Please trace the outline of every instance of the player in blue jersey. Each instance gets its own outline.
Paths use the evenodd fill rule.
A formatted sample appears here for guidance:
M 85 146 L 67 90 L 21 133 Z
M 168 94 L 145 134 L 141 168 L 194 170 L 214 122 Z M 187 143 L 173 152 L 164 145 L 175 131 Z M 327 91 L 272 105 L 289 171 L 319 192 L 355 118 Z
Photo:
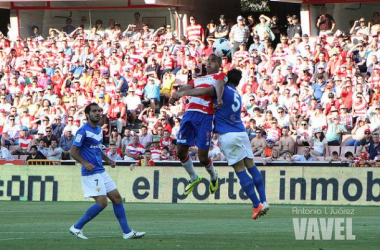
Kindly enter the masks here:
M 253 162 L 254 157 L 249 139 L 244 126 L 241 120 L 241 114 L 242 102 L 241 97 L 236 88 L 238 85 L 242 75 L 240 70 L 233 69 L 227 73 L 228 81 L 224 88 L 222 100 L 223 105 L 215 111 L 215 132 L 220 134 L 219 139 L 220 146 L 223 153 L 227 159 L 228 164 L 234 168 L 235 172 L 239 179 L 242 188 L 253 203 L 253 214 L 252 218 L 256 220 L 260 216 L 265 214 L 269 210 L 269 205 L 266 200 L 265 188 L 263 182 L 261 174 Z M 211 96 L 215 96 L 215 88 L 209 88 L 187 90 L 186 95 L 191 96 L 207 95 Z M 255 186 L 259 194 L 260 200 L 258 198 L 255 191 Z M 247 169 L 252 177 L 247 174 L 246 169 Z
M 71 156 L 77 161 L 82 164 L 82 186 L 85 198 L 93 198 L 97 203 L 90 207 L 79 221 L 70 228 L 70 233 L 82 239 L 89 239 L 83 233 L 82 229 L 87 223 L 98 215 L 107 205 L 107 197 L 112 201 L 115 216 L 118 220 L 123 232 L 123 239 L 133 239 L 140 238 L 145 235 L 145 232 L 136 232 L 130 229 L 128 225 L 126 216 L 121 197 L 114 182 L 104 169 L 102 161 L 103 160 L 114 168 L 116 163 L 109 159 L 102 150 L 103 146 L 103 135 L 101 127 L 97 125 L 101 116 L 101 110 L 97 103 L 92 103 L 85 107 L 85 114 L 88 122 L 81 127 L 77 132 L 72 146 L 70 152 Z

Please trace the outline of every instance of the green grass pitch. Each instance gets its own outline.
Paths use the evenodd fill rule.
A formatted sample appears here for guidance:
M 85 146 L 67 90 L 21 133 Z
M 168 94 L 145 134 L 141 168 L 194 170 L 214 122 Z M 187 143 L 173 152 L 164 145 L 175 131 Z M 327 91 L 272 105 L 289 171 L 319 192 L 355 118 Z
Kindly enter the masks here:
M 336 215 L 324 216 L 300 215 L 292 214 L 294 207 L 310 209 L 317 208 L 330 210 L 333 206 L 272 205 L 267 215 L 255 221 L 251 219 L 252 212 L 249 204 L 141 204 L 125 204 L 129 223 L 132 229 L 148 232 L 144 238 L 136 240 L 123 240 L 121 231 L 114 215 L 111 204 L 96 218 L 84 227 L 84 233 L 91 239 L 87 240 L 77 239 L 69 233 L 69 228 L 84 212 L 93 203 L 85 202 L 9 202 L 1 201 L 0 206 L 0 249 L 5 250 L 12 249 L 24 249 L 31 250 L 52 249 L 56 250 L 65 249 L 75 250 L 114 249 L 186 249 L 221 249 L 304 250 L 314 249 L 319 250 L 380 250 L 380 241 L 379 228 L 380 222 L 379 207 L 357 206 L 341 206 L 345 209 L 353 209 L 354 215 Z M 353 220 L 352 230 L 357 240 L 295 240 L 293 225 L 293 219 L 303 217 L 349 217 Z

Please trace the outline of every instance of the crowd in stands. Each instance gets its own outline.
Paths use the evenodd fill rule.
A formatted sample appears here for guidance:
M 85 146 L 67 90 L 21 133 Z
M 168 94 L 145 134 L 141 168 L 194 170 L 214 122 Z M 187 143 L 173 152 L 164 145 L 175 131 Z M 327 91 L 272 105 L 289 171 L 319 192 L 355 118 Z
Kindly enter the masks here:
M 320 29 L 320 36 L 313 41 L 303 32 L 297 16 L 288 15 L 286 24 L 282 25 L 276 15 L 269 17 L 261 15 L 256 23 L 253 15 L 229 20 L 222 14 L 219 21 L 211 20 L 206 28 L 197 23 L 196 17 L 191 16 L 184 36 L 178 36 L 169 24 L 156 30 L 141 22 L 139 13 L 135 13 L 135 23 L 129 25 L 124 32 L 118 23 L 111 19 L 105 28 L 101 19 L 92 27 L 88 27 L 83 16 L 79 28 L 73 27 L 71 18 L 66 20 L 66 26 L 61 29 L 51 28 L 48 37 L 42 37 L 38 27 L 33 27 L 33 36 L 11 40 L 2 35 L 0 42 L 0 105 L 1 159 L 25 157 L 29 159 L 70 159 L 69 151 L 78 128 L 86 122 L 84 107 L 91 102 L 97 102 L 102 109 L 103 115 L 99 124 L 103 129 L 104 149 L 112 160 L 140 161 L 145 152 L 152 161 L 177 160 L 175 145 L 182 117 L 186 109 L 187 97 L 169 103 L 171 94 L 194 78 L 205 74 L 205 61 L 212 52 L 215 39 L 223 38 L 231 40 L 232 55 L 223 57 L 221 71 L 226 72 L 234 67 L 244 72 L 239 87 L 243 102 L 242 118 L 251 141 L 254 156 L 266 162 L 279 160 L 296 161 L 315 161 L 319 160 L 340 161 L 345 155 L 348 160 L 368 154 L 369 160 L 378 160 L 380 153 L 379 139 L 380 125 L 380 56 L 378 31 L 373 28 L 379 26 L 379 14 L 375 13 L 369 25 L 355 25 L 350 32 L 335 32 L 332 42 L 327 42 L 327 35 L 332 35 L 336 27 L 333 17 L 327 14 L 327 9 L 323 7 L 315 25 Z M 210 155 L 214 161 L 225 160 L 218 146 L 218 135 L 213 134 Z M 191 147 L 191 156 L 197 158 L 197 147 Z M 359 34 L 364 35 L 355 40 L 349 34 Z M 366 28 L 368 33 L 361 33 Z

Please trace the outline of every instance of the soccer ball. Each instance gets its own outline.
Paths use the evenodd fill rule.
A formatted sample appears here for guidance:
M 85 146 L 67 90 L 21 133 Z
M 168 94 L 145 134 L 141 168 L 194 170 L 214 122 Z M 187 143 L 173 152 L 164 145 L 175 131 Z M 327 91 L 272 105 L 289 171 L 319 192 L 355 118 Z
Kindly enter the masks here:
M 214 44 L 213 45 L 213 52 L 216 56 L 221 57 L 223 57 L 230 56 L 231 52 L 231 44 L 229 40 L 222 38 L 215 40 Z

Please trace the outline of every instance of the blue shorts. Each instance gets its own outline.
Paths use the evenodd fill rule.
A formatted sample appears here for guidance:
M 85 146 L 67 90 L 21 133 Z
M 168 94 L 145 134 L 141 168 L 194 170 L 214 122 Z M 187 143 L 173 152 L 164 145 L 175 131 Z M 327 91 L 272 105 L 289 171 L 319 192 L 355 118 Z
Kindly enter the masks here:
M 179 145 L 183 145 L 194 146 L 194 144 L 201 150 L 209 149 L 212 137 L 213 123 L 213 115 L 200 113 L 195 111 L 187 111 L 184 115 L 182 120 L 180 129 L 178 134 L 177 143 Z

